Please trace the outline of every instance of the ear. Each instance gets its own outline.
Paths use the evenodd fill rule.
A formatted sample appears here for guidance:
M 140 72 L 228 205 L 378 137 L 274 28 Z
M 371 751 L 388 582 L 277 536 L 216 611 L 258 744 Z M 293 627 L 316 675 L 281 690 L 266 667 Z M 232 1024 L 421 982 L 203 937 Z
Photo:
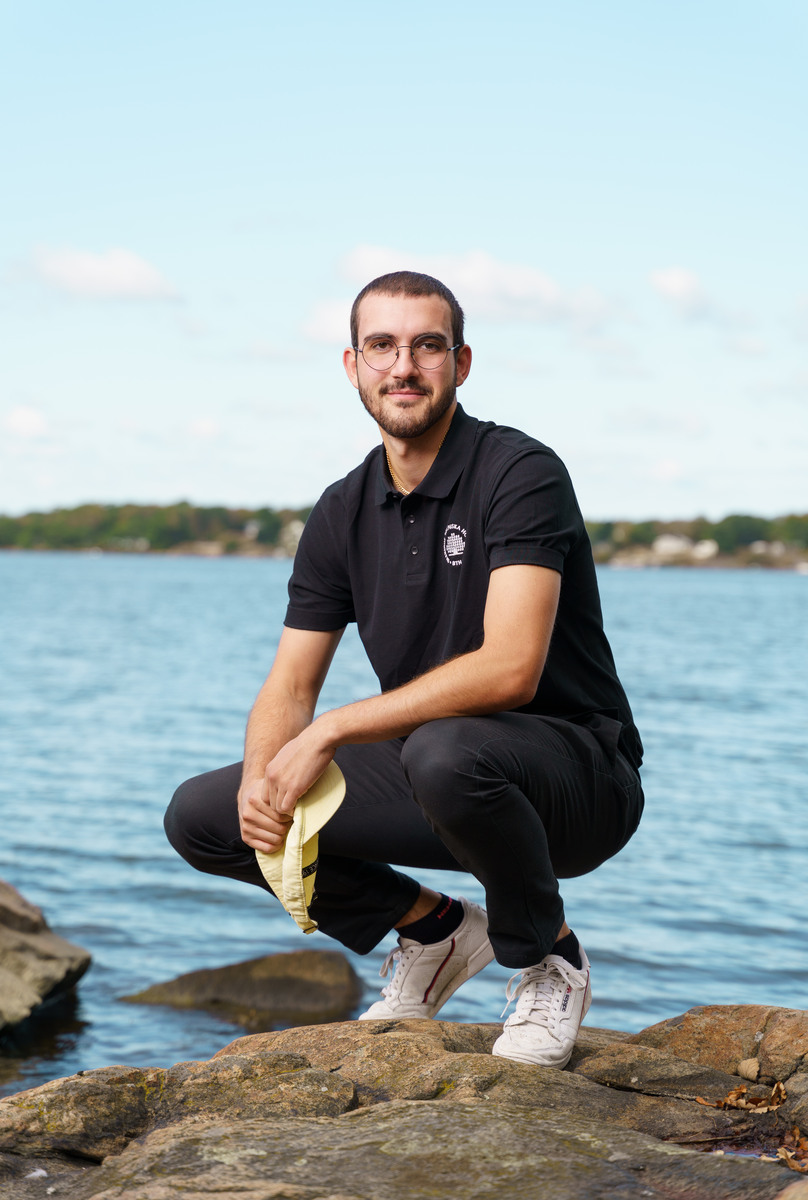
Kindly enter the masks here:
M 470 346 L 465 344 L 456 352 L 456 383 L 458 387 L 463 384 L 471 369 L 472 353 Z
M 357 351 L 351 347 L 347 347 L 343 353 L 343 366 L 348 377 L 353 386 L 358 389 Z

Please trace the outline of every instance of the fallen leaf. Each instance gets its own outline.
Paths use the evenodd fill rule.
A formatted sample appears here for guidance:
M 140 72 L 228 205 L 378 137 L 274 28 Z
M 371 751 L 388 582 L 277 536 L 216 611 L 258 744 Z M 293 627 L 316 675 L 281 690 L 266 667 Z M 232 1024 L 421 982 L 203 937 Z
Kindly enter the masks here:
M 787 1097 L 783 1082 L 777 1082 L 773 1087 L 770 1095 L 761 1097 L 747 1097 L 748 1090 L 744 1084 L 731 1090 L 723 1100 L 712 1102 L 697 1095 L 696 1101 L 703 1105 L 720 1109 L 738 1109 L 760 1113 L 767 1113 L 776 1109 L 782 1105 Z

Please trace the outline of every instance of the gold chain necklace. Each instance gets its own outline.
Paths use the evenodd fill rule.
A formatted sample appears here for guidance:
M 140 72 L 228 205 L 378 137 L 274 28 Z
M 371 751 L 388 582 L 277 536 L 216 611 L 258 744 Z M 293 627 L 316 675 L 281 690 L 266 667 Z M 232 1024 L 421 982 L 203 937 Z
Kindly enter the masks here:
M 392 481 L 398 492 L 405 497 L 409 495 L 413 489 L 405 489 L 396 475 L 393 470 L 388 450 L 385 445 L 385 455 L 389 473 Z M 437 449 L 435 457 L 437 456 L 445 440 L 451 426 L 451 422 L 446 429 Z

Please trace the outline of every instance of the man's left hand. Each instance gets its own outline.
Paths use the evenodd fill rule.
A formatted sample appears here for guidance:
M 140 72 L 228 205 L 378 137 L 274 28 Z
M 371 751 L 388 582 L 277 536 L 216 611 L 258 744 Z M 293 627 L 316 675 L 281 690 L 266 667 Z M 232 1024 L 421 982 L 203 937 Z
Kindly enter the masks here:
M 299 735 L 284 745 L 266 767 L 264 787 L 264 798 L 277 812 L 292 814 L 299 798 L 310 788 L 323 773 L 334 755 L 335 747 L 325 742 L 316 722 L 302 731 Z

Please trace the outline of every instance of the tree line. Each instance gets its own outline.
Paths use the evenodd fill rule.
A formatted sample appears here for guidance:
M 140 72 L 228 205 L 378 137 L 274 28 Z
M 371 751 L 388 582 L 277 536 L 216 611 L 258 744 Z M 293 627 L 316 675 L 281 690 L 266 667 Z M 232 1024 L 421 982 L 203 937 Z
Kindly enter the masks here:
M 586 522 L 592 545 L 611 545 L 617 548 L 636 546 L 651 546 L 658 537 L 664 534 L 673 534 L 691 539 L 695 543 L 708 540 L 716 541 L 720 554 L 729 555 L 736 554 L 759 542 L 778 543 L 796 550 L 808 548 L 808 514 L 792 514 L 769 519 L 747 514 L 731 514 L 717 522 L 712 522 L 701 516 L 691 520 L 669 521 L 649 520 L 638 522 L 617 521 L 611 522 Z
M 230 508 L 223 506 L 196 506 L 184 501 L 171 505 L 112 505 L 90 504 L 14 517 L 0 515 L 0 547 L 28 549 L 99 549 L 128 552 L 165 551 L 200 543 L 218 543 L 224 552 L 239 553 L 253 546 L 270 550 L 289 546 L 289 540 L 283 533 L 306 519 L 312 508 Z M 714 539 L 721 554 L 734 555 L 759 542 L 780 543 L 795 549 L 808 549 L 808 514 L 783 516 L 768 519 L 746 514 L 732 514 L 715 523 L 703 517 L 679 521 L 631 521 L 586 522 L 594 546 L 621 548 L 636 546 L 651 546 L 659 535 L 671 533 L 690 538 L 694 542 Z
M 86 504 L 74 508 L 32 513 L 17 517 L 0 516 L 0 547 L 30 549 L 99 549 L 125 551 L 164 551 L 201 542 L 220 543 L 226 552 L 237 552 L 254 543 L 271 549 L 281 545 L 284 529 L 296 521 L 305 521 L 312 508 L 289 509 L 260 508 L 256 509 L 196 506 L 184 501 L 168 506 L 127 504 L 123 505 Z

